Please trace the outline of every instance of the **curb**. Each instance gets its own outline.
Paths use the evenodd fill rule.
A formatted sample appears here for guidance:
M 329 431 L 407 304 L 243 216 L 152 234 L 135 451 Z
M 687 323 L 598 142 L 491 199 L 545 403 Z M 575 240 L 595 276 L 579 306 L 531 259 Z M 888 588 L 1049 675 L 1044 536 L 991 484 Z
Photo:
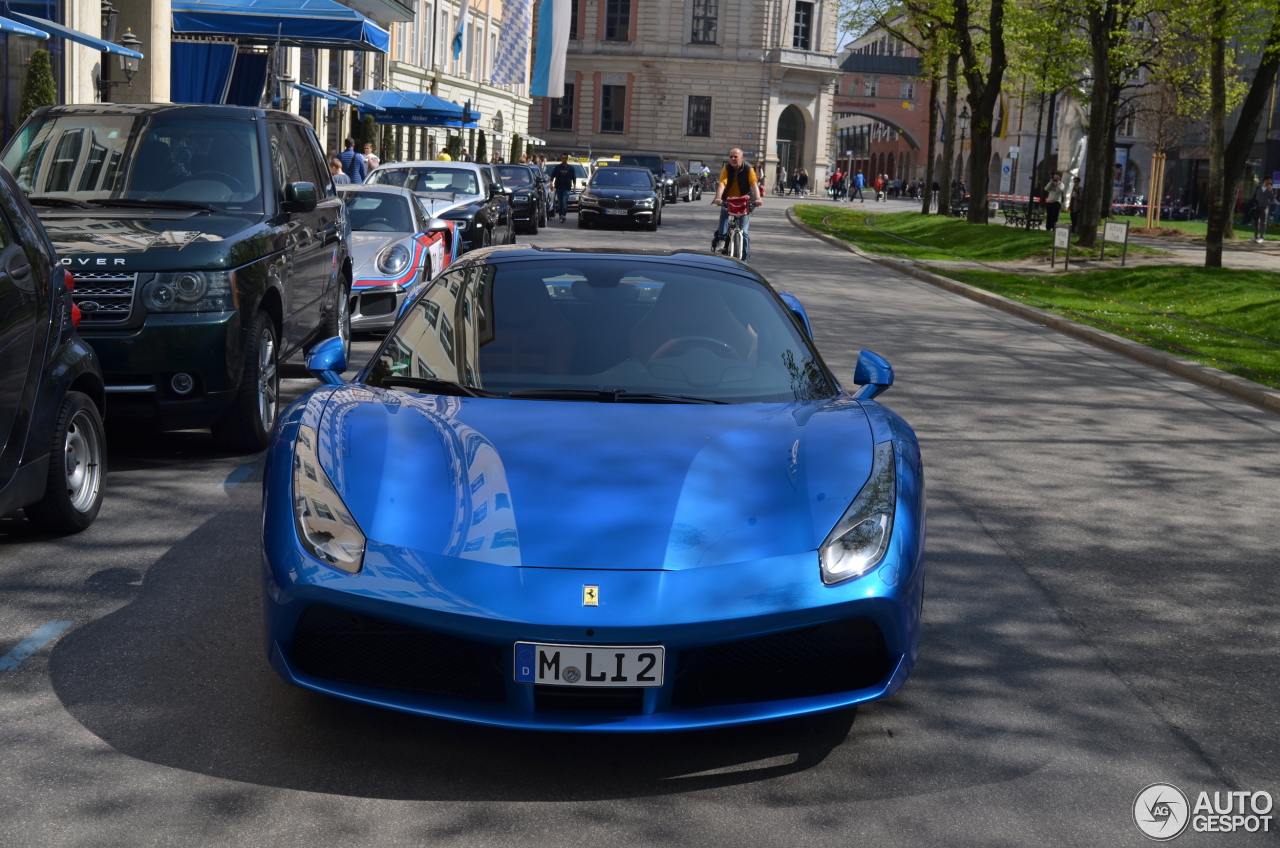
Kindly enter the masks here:
M 984 290 L 928 271 L 902 261 L 867 253 L 840 239 L 818 231 L 797 218 L 789 206 L 785 215 L 794 226 L 818 239 L 875 263 L 997 309 L 1083 340 L 1240 400 L 1244 400 L 1270 412 L 1280 414 L 1280 393 L 1224 371 L 1160 351 L 1142 344 Z

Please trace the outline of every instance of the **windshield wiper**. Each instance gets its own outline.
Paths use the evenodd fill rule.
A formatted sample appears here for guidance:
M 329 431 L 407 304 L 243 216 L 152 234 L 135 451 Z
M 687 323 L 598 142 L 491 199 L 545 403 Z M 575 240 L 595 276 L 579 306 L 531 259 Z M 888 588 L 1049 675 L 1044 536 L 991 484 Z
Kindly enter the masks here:
M 594 400 L 600 402 L 624 403 L 629 402 L 654 402 L 708 404 L 725 404 L 727 401 L 675 394 L 636 392 L 629 392 L 624 389 L 602 390 L 576 389 L 530 389 L 509 391 L 508 396 L 514 398 L 578 400 Z
M 29 202 L 34 205 L 43 206 L 63 207 L 74 208 L 82 208 L 86 209 L 93 208 L 83 201 L 69 198 L 46 196 L 28 197 Z
M 87 202 L 101 207 L 146 208 L 193 209 L 216 214 L 219 210 L 205 204 L 191 201 L 168 199 L 113 198 L 109 199 L 94 199 Z
M 428 378 L 401 376 L 389 376 L 380 379 L 378 385 L 385 388 L 396 386 L 419 389 L 425 393 L 438 395 L 468 397 L 498 397 L 495 394 L 451 381 Z

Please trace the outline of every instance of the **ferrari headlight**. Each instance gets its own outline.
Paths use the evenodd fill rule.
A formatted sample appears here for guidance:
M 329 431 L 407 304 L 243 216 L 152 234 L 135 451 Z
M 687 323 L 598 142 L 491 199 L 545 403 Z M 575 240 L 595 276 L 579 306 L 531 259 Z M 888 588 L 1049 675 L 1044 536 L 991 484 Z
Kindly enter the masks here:
M 862 575 L 880 563 L 886 553 L 892 533 L 896 490 L 896 475 L 893 442 L 885 442 L 875 446 L 872 473 L 863 488 L 819 549 L 819 558 L 823 582 L 830 585 Z
M 403 243 L 396 243 L 384 249 L 377 259 L 377 266 L 381 272 L 390 275 L 398 275 L 407 269 L 412 257 L 408 248 Z
M 141 297 L 148 311 L 153 312 L 219 312 L 235 309 L 233 293 L 234 279 L 232 271 L 184 271 L 173 273 L 157 273 L 142 288 Z
M 315 428 L 300 425 L 296 440 L 292 474 L 294 514 L 297 535 L 303 547 L 314 557 L 341 570 L 354 574 L 361 570 L 367 540 L 322 468 L 318 459 L 318 437 Z

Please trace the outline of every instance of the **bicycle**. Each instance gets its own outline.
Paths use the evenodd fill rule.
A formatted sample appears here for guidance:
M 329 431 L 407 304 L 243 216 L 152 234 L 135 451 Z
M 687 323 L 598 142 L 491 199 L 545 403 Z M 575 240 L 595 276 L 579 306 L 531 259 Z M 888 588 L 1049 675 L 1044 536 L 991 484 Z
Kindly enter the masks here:
M 743 260 L 745 251 L 745 234 L 740 225 L 740 219 L 750 214 L 752 202 L 750 196 L 740 196 L 725 199 L 724 203 L 729 217 L 729 224 L 727 233 L 720 252 L 728 257 Z

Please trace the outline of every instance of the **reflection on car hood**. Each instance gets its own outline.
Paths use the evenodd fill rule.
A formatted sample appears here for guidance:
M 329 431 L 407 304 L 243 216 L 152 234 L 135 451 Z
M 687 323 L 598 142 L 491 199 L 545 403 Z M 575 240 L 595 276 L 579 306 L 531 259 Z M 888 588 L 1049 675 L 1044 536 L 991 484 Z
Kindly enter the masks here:
M 363 266 L 373 261 L 381 250 L 386 246 L 400 240 L 410 238 L 413 233 L 390 233 L 353 231 L 348 242 L 349 253 L 351 257 L 353 271 L 356 278 L 363 276 L 362 272 Z M 375 276 L 383 276 L 379 271 Z
M 441 217 L 446 213 L 467 206 L 482 202 L 486 199 L 480 195 L 464 194 L 454 194 L 450 192 L 415 192 L 422 201 L 431 217 Z
M 370 540 L 433 554 L 525 567 L 637 570 L 679 570 L 816 550 L 871 474 L 872 433 L 863 409 L 848 397 L 807 403 L 702 405 L 590 403 L 439 397 L 347 385 L 331 395 L 320 426 L 321 463 Z
M 588 190 L 589 194 L 595 197 L 623 199 L 641 199 L 655 196 L 653 190 L 646 188 L 612 187 L 593 187 Z
M 68 216 L 65 209 L 57 209 L 55 214 L 41 220 L 59 258 L 72 270 L 161 270 L 173 267 L 180 250 L 182 267 L 194 269 L 229 263 L 244 264 L 276 249 L 269 240 L 270 228 L 260 221 L 235 215 L 197 214 L 175 220 L 166 216 L 153 219 L 130 215 L 130 211 L 118 210 L 118 217 L 96 213 L 82 217 Z

